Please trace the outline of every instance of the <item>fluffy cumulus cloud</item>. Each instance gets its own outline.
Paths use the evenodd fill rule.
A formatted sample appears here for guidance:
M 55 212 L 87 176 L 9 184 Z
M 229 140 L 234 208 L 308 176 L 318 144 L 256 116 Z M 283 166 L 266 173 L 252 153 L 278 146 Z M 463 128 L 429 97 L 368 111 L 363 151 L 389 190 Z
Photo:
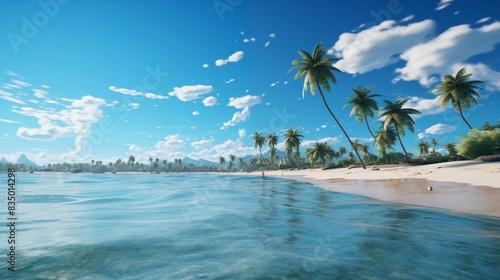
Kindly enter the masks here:
M 425 132 L 421 133 L 418 133 L 418 139 L 420 139 L 433 135 L 438 135 L 452 132 L 456 130 L 456 127 L 445 124 L 440 123 L 436 123 L 438 124 L 433 125 L 426 129 L 425 128 Z
M 146 93 L 135 90 L 134 89 L 118 88 L 114 86 L 110 86 L 109 89 L 112 91 L 120 93 L 125 95 L 138 96 L 143 96 L 150 99 L 167 99 L 170 97 L 166 96 L 159 95 L 152 93 Z
M 231 154 L 237 157 L 243 157 L 247 155 L 254 155 L 258 154 L 258 150 L 251 146 L 245 146 L 240 138 L 236 140 L 227 140 L 220 144 L 214 145 L 192 153 L 189 153 L 187 156 L 194 159 L 199 159 L 201 158 L 212 161 L 217 162 L 220 156 L 223 156 L 227 158 Z
M 184 140 L 180 139 L 180 135 L 178 134 L 174 134 L 176 135 L 169 135 L 164 138 L 164 140 L 159 141 L 155 144 L 155 148 L 158 150 L 169 151 L 176 150 L 182 148 L 184 145 Z
M 417 110 L 421 112 L 421 114 L 416 115 L 412 115 L 413 120 L 418 119 L 424 116 L 430 115 L 434 115 L 438 114 L 443 113 L 443 109 L 442 109 L 440 104 L 438 104 L 438 96 L 433 97 L 435 98 L 429 99 L 414 96 L 413 95 L 405 105 L 404 107 L 407 108 L 412 108 Z
M 404 52 L 400 57 L 407 62 L 405 66 L 396 70 L 399 75 L 394 81 L 402 80 L 409 81 L 419 81 L 420 85 L 429 86 L 439 80 L 435 75 L 448 74 L 449 69 L 455 64 L 463 62 L 476 55 L 493 51 L 496 44 L 500 43 L 500 22 L 495 22 L 475 29 L 466 24 L 451 27 L 432 40 L 415 46 Z
M 240 61 L 243 57 L 244 53 L 243 51 L 237 51 L 231 55 L 226 59 L 219 59 L 215 61 L 215 65 L 217 66 L 221 66 L 226 65 L 226 64 L 231 62 L 232 63 Z
M 352 74 L 363 73 L 376 69 L 379 69 L 396 62 L 399 60 L 397 56 L 411 47 L 424 41 L 434 30 L 434 22 L 431 20 L 426 20 L 405 26 L 397 25 L 396 21 L 392 20 L 387 20 L 377 25 L 361 31 L 357 33 L 344 33 L 340 35 L 339 39 L 332 48 L 329 53 L 341 58 L 335 65 L 338 69 Z
M 246 130 L 244 129 L 239 129 L 238 132 L 239 138 L 244 138 L 246 135 Z
M 193 110 L 192 115 L 197 116 L 200 114 L 198 111 L 194 111 Z
M 216 105 L 217 101 L 217 99 L 215 97 L 211 96 L 204 98 L 202 102 L 206 107 L 210 107 Z
M 250 111 L 249 107 L 245 107 L 242 111 L 235 112 L 231 120 L 227 122 L 224 122 L 223 127 L 234 126 L 238 123 L 246 120 L 250 115 Z
M 258 104 L 261 103 L 261 98 L 262 97 L 258 96 L 247 95 L 242 97 L 237 98 L 231 97 L 229 100 L 228 106 L 231 106 L 236 108 L 237 109 L 245 108 L 246 107 L 250 107 Z
M 174 87 L 173 91 L 168 93 L 168 95 L 177 97 L 180 100 L 185 102 L 188 101 L 194 100 L 199 98 L 203 95 L 209 93 L 213 91 L 213 87 L 209 85 L 192 85 L 190 86 Z
M 190 144 L 194 149 L 198 150 L 204 148 L 206 148 L 210 146 L 212 142 L 213 141 L 209 140 L 203 139 L 205 140 L 194 141 Z
M 208 68 L 209 66 L 209 64 L 206 64 L 206 63 L 201 66 L 204 68 Z
M 337 144 L 341 141 L 339 137 L 325 137 L 327 138 L 323 138 L 316 140 L 305 140 L 301 143 L 301 147 L 306 148 L 312 147 L 314 144 L 314 143 L 318 142 L 323 143 L 321 142 L 326 142 L 332 146 Z

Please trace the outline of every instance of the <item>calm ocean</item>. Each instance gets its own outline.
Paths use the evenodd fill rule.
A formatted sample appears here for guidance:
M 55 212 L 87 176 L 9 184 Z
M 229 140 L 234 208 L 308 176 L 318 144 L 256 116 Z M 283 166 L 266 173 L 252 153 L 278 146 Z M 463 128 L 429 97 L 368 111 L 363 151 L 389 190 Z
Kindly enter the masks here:
M 3 225 L 0 230 L 0 249 L 2 253 L 0 268 L 0 279 L 497 279 L 500 274 L 500 219 L 474 215 L 454 215 L 447 212 L 398 204 L 388 204 L 365 197 L 326 191 L 306 183 L 289 180 L 248 176 L 193 174 L 107 174 L 17 173 L 16 273 L 8 271 L 8 256 L 7 183 L 0 190 L 0 218 Z

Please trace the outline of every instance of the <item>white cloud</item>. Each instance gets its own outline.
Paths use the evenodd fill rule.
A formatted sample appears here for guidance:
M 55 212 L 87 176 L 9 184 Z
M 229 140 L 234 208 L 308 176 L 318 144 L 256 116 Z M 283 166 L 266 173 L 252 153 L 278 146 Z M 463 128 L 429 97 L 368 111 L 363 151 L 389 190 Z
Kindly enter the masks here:
M 157 142 L 154 147 L 159 150 L 168 151 L 177 150 L 183 147 L 184 145 L 184 140 L 180 139 L 180 135 L 178 134 L 174 134 L 176 135 L 169 135 L 164 138 L 164 140 L 160 141 Z
M 275 38 L 276 36 L 276 34 L 274 33 L 272 33 L 268 36 L 271 38 Z
M 118 88 L 114 86 L 110 86 L 109 89 L 115 92 L 121 93 L 126 95 L 139 96 L 143 95 L 143 93 L 138 91 L 124 88 Z
M 16 123 L 21 123 L 21 122 L 4 119 L 1 119 L 0 117 L 0 122 L 9 123 L 13 124 Z
M 433 125 L 426 129 L 425 128 L 425 132 L 421 133 L 418 133 L 418 139 L 421 139 L 427 137 L 431 135 L 438 135 L 452 132 L 456 130 L 456 127 L 445 124 L 440 123 L 436 123 L 438 124 Z
M 476 29 L 471 28 L 467 24 L 451 27 L 432 40 L 413 47 L 402 54 L 401 58 L 406 61 L 406 65 L 402 68 L 395 69 L 399 76 L 394 81 L 402 80 L 409 81 L 419 81 L 420 85 L 428 86 L 439 80 L 434 75 L 450 74 L 447 72 L 452 65 L 463 62 L 476 55 L 489 52 L 494 50 L 494 46 L 500 42 L 500 22 L 495 22 Z
M 216 97 L 210 96 L 203 99 L 202 103 L 207 107 L 210 107 L 215 105 L 217 101 Z
M 412 20 L 414 17 L 414 15 L 410 15 L 406 17 L 399 21 L 402 22 L 406 22 Z
M 415 115 L 411 115 L 411 117 L 415 120 L 428 115 L 434 115 L 438 114 L 443 113 L 443 108 L 442 110 L 440 103 L 439 105 L 437 101 L 439 97 L 437 95 L 435 98 L 431 99 L 427 99 L 419 97 L 413 96 L 412 95 L 409 100 L 404 106 L 404 108 L 412 108 L 417 110 L 421 112 L 421 114 Z
M 129 151 L 134 152 L 141 152 L 143 149 L 139 146 L 135 144 L 125 144 L 129 147 Z
M 209 64 L 206 64 L 206 63 L 201 66 L 204 68 L 208 68 L 209 66 Z
M 237 51 L 231 55 L 226 59 L 219 59 L 215 61 L 215 65 L 218 66 L 222 66 L 230 62 L 236 62 L 240 61 L 243 57 L 244 53 L 243 51 Z
M 21 87 L 28 87 L 32 86 L 32 85 L 26 82 L 15 79 L 11 80 L 12 83 L 17 85 Z
M 321 125 L 321 129 L 322 127 L 323 129 L 328 127 L 326 126 L 328 125 Z
M 241 112 L 235 112 L 231 120 L 227 122 L 224 122 L 223 127 L 235 126 L 238 123 L 244 121 L 250 116 L 250 112 L 249 107 L 245 107 Z
M 270 41 L 267 41 L 264 46 L 267 47 L 270 45 Z
M 152 93 L 147 93 L 143 95 L 146 96 L 144 97 L 151 99 L 167 99 L 170 97 L 166 96 L 159 95 Z
M 208 140 L 201 140 L 199 141 L 195 141 L 191 143 L 191 146 L 196 149 L 198 150 L 204 148 L 205 148 L 211 145 L 212 141 Z
M 480 24 L 490 20 L 492 18 L 488 17 L 486 17 L 481 19 L 477 21 L 476 20 L 476 24 Z
M 200 98 L 203 95 L 209 93 L 213 91 L 213 87 L 209 85 L 194 85 L 192 86 L 191 86 L 174 87 L 173 91 L 168 93 L 168 95 L 173 96 L 175 96 L 180 100 L 185 102 Z
M 473 73 L 472 80 L 480 80 L 486 82 L 482 86 L 485 90 L 492 91 L 500 91 L 500 72 L 495 71 L 490 68 L 486 65 L 482 63 L 472 64 L 463 64 L 459 63 L 452 66 L 449 71 L 451 75 L 455 75 L 461 68 L 466 67 L 466 71 L 469 73 Z
M 195 116 L 199 115 L 199 112 L 198 111 L 194 111 L 191 113 Z
M 246 136 L 246 132 L 245 129 L 239 129 L 238 132 L 239 138 L 242 138 Z
M 261 98 L 262 97 L 258 96 L 247 95 L 242 97 L 237 98 L 231 97 L 229 102 L 227 106 L 231 106 L 237 108 L 235 109 L 239 109 L 253 106 L 257 104 L 261 103 Z
M 83 154 L 88 153 L 89 143 L 87 139 L 91 132 L 92 125 L 100 120 L 104 116 L 100 106 L 105 105 L 105 100 L 87 95 L 73 101 L 62 110 L 58 111 L 52 108 L 44 109 L 36 109 L 29 107 L 22 107 L 18 109 L 12 109 L 13 112 L 38 119 L 39 127 L 35 128 L 19 127 L 16 134 L 20 137 L 29 140 L 50 141 L 62 137 L 75 136 L 75 149 L 60 156 L 60 160 L 66 161 L 69 160 L 81 160 Z M 99 143 L 91 143 L 96 145 Z
M 129 106 L 133 109 L 138 109 L 140 106 L 140 104 L 138 103 L 129 103 Z
M 244 44 L 245 43 L 248 43 L 249 41 L 249 39 L 243 39 Z
M 436 10 L 438 11 L 443 9 L 449 6 L 454 0 L 440 0 L 440 1 L 435 9 Z
M 235 80 L 236 79 L 232 78 L 226 81 L 224 82 L 227 84 L 234 82 Z
M 44 90 L 36 89 L 32 90 L 35 92 L 34 95 L 36 97 L 41 99 L 45 99 L 48 94 L 48 92 Z
M 27 104 L 23 101 L 14 97 L 13 98 L 13 94 L 7 92 L 0 89 L 0 99 L 2 99 L 15 103 L 24 105 Z
M 167 99 L 170 97 L 166 96 L 159 95 L 152 93 L 146 93 L 131 89 L 122 88 L 118 88 L 114 86 L 110 86 L 109 89 L 115 92 L 116 92 L 127 95 L 136 96 L 143 96 L 150 99 Z
M 244 146 L 241 140 L 242 139 L 232 140 L 229 139 L 224 142 L 202 150 L 188 154 L 187 156 L 194 159 L 199 159 L 201 158 L 212 161 L 217 162 L 220 156 L 223 156 L 227 158 L 231 154 L 237 157 L 243 157 L 247 155 L 255 155 L 259 153 L 257 149 L 252 146 Z
M 327 137 L 316 140 L 303 140 L 301 144 L 301 147 L 304 148 L 308 148 L 314 145 L 314 143 L 318 142 L 323 143 L 321 142 L 326 142 L 331 145 L 333 146 L 336 144 L 340 143 L 341 141 L 339 137 Z
M 394 20 L 388 20 L 369 28 L 358 33 L 345 33 L 341 34 L 338 40 L 329 52 L 341 58 L 335 65 L 339 69 L 351 74 L 364 73 L 375 69 L 379 69 L 398 61 L 397 55 L 407 50 L 416 44 L 423 42 L 425 38 L 433 32 L 435 23 L 431 20 L 426 20 L 404 26 L 398 26 Z

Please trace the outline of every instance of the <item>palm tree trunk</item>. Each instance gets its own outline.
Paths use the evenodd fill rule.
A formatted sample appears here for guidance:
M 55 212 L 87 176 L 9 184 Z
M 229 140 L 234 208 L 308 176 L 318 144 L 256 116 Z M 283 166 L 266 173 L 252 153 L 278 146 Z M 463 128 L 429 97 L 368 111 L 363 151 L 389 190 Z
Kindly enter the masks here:
M 366 167 L 362 159 L 354 145 L 354 144 L 351 140 L 346 132 L 338 120 L 329 107 L 323 94 L 320 86 L 318 81 L 316 81 L 316 84 L 318 88 L 322 99 L 325 106 L 332 117 L 333 117 L 337 124 L 341 129 L 351 145 L 355 152 L 364 170 Z
M 396 133 L 399 141 L 405 154 L 406 159 L 408 160 L 409 158 L 406 150 L 404 146 L 400 137 L 400 135 L 398 129 L 397 124 L 393 122 L 393 123 L 395 127 Z
M 369 125 L 368 124 L 367 116 L 365 114 L 364 116 L 366 125 L 371 136 L 375 139 L 375 137 L 372 131 L 371 130 Z
M 266 164 L 265 163 L 261 150 L 261 149 L 259 146 L 259 150 L 261 158 L 262 165 Z M 264 166 L 261 167 L 264 169 Z
M 459 108 L 459 113 L 461 117 L 466 124 L 469 128 L 471 130 L 473 129 L 469 123 L 468 123 L 463 114 L 461 104 L 460 106 L 460 102 L 457 102 L 458 110 Z

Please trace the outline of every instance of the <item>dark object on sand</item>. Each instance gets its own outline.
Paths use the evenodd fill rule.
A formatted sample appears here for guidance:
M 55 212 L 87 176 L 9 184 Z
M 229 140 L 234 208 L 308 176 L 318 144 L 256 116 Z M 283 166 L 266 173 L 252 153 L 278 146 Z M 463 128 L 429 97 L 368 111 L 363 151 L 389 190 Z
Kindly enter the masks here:
M 476 159 L 477 160 L 485 162 L 489 162 L 500 161 L 500 155 L 490 155 L 486 156 L 481 156 Z
M 72 173 L 81 173 L 82 171 L 82 169 L 78 168 L 72 168 L 74 169 L 70 169 L 69 172 Z
M 428 189 L 429 191 L 433 191 L 433 190 L 432 186 L 429 186 Z
M 415 159 L 401 159 L 397 158 L 398 161 L 402 163 L 405 163 L 413 165 L 420 165 L 431 164 L 438 163 L 438 161 L 433 160 Z

